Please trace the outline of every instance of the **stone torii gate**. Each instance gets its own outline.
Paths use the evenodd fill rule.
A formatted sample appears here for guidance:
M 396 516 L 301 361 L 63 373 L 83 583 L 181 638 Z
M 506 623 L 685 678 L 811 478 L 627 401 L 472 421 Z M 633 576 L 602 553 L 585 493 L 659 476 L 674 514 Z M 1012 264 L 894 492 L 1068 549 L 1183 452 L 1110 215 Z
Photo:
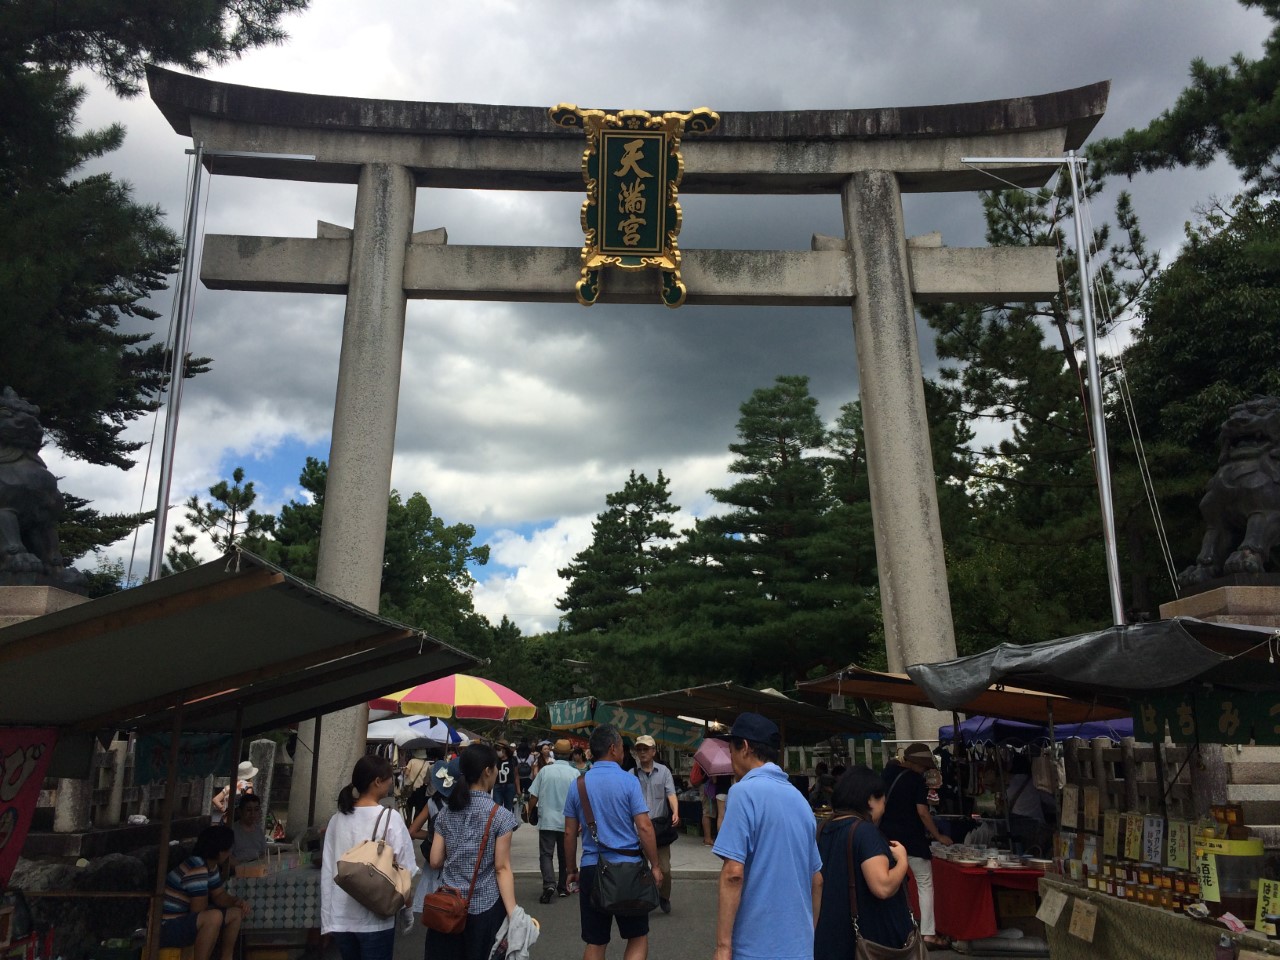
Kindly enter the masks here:
M 845 239 L 815 237 L 811 251 L 681 250 L 689 304 L 852 307 L 889 668 L 956 656 L 917 339 L 915 306 L 926 302 L 1048 299 L 1058 288 L 1052 248 L 946 248 L 938 241 L 910 242 L 904 232 L 901 193 L 988 190 L 994 181 L 961 157 L 1045 157 L 1045 163 L 998 167 L 999 178 L 1023 186 L 1042 186 L 1058 169 L 1065 150 L 1079 148 L 1106 108 L 1108 82 L 1055 93 L 979 103 L 881 109 L 723 113 L 716 131 L 684 141 L 683 193 L 837 195 L 842 203 Z M 302 94 L 219 83 L 154 68 L 147 71 L 151 96 L 177 132 L 220 154 L 204 159 L 212 174 L 358 184 L 353 230 L 321 223 L 315 239 L 209 235 L 205 239 L 201 279 L 211 289 L 343 293 L 347 297 L 317 581 L 320 588 L 372 611 L 378 606 L 407 298 L 572 302 L 580 265 L 578 248 L 448 246 L 443 230 L 412 234 L 416 187 L 582 191 L 582 135 L 554 126 L 544 108 L 374 100 Z M 357 711 L 326 721 L 320 776 L 321 815 L 363 749 L 363 718 Z M 610 270 L 601 300 L 614 303 L 657 302 L 657 276 Z M 936 710 L 895 709 L 898 737 L 928 738 L 939 724 Z M 310 756 L 299 750 L 298 783 L 309 777 Z M 306 808 L 294 800 L 290 822 L 303 822 Z

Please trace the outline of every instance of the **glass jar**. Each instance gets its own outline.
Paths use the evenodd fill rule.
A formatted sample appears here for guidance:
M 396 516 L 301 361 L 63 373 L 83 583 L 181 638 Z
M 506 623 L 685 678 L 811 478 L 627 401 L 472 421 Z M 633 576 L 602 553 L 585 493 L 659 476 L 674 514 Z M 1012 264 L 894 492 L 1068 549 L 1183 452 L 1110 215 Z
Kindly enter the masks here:
M 1152 865 L 1148 863 L 1140 863 L 1138 867 L 1137 876 L 1138 883 L 1145 886 L 1152 884 Z
M 1187 886 L 1187 892 L 1192 902 L 1196 902 L 1200 900 L 1202 895 L 1201 886 L 1199 880 L 1194 873 L 1188 875 Z
M 1173 894 L 1171 889 L 1163 886 L 1159 888 L 1159 905 L 1162 909 L 1169 910 L 1174 910 Z
M 1163 890 L 1172 890 L 1173 886 L 1173 875 L 1176 871 L 1171 867 L 1165 867 L 1160 870 L 1158 876 L 1158 885 Z
M 1113 895 L 1119 899 L 1127 899 L 1127 885 L 1123 879 L 1114 881 L 1113 886 Z
M 1183 895 L 1187 894 L 1187 876 L 1186 872 L 1175 869 L 1173 876 L 1173 889 L 1175 893 Z

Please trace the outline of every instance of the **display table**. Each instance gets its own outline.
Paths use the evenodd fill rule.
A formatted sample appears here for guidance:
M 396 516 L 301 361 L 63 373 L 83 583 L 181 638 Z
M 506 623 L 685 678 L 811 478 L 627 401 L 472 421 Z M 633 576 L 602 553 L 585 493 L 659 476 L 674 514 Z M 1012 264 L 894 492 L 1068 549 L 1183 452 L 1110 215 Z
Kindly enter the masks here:
M 1068 902 L 1056 924 L 1045 928 L 1053 960 L 1185 960 L 1205 960 L 1212 957 L 1219 938 L 1228 930 L 1219 924 L 1194 920 L 1184 915 L 1090 891 L 1056 877 L 1045 877 L 1040 880 L 1041 898 L 1051 889 L 1068 893 Z M 1092 943 L 1070 934 L 1069 929 L 1075 900 L 1083 900 L 1097 907 L 1097 916 Z M 1230 935 L 1240 943 L 1242 960 L 1247 957 L 1280 956 L 1280 942 L 1253 935 Z
M 320 924 L 320 896 L 319 892 L 320 870 L 308 865 L 280 871 L 261 878 L 235 877 L 229 881 L 228 890 L 235 896 L 250 901 L 251 911 L 241 927 L 246 931 L 269 930 L 292 930 L 318 928 Z
M 998 930 L 993 892 L 995 887 L 1035 891 L 1044 871 L 1036 869 L 990 869 L 980 866 L 961 865 L 939 858 L 933 858 L 933 870 L 935 923 L 937 932 L 956 940 L 977 940 L 995 936 Z

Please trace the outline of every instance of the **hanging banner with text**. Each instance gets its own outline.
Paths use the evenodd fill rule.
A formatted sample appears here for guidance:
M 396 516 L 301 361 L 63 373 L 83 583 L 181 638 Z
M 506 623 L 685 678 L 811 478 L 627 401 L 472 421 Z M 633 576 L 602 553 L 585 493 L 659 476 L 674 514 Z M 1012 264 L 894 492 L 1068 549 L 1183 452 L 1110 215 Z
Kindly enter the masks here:
M 209 776 L 229 776 L 231 771 L 231 736 L 227 734 L 210 735 L 183 735 L 179 742 L 177 776 L 180 780 L 201 778 Z M 137 786 L 167 779 L 170 733 L 141 735 L 136 740 L 134 782 Z
M 615 725 L 622 734 L 633 738 L 643 735 L 650 735 L 659 743 L 690 750 L 695 749 L 704 737 L 705 731 L 701 725 L 641 710 L 629 709 L 617 705 L 603 704 L 595 710 L 595 723 Z
M 576 699 L 551 702 L 547 704 L 547 712 L 551 729 L 556 731 L 583 729 L 594 725 L 593 715 L 596 707 L 596 700 L 590 696 Z
M 1166 732 L 1175 743 L 1206 743 L 1280 745 L 1280 693 L 1247 693 L 1219 690 L 1168 696 L 1155 696 L 1133 703 L 1135 735 L 1150 741 L 1158 741 Z
M 56 731 L 52 728 L 0 728 L 0 890 L 7 885 L 28 833 L 56 739 Z

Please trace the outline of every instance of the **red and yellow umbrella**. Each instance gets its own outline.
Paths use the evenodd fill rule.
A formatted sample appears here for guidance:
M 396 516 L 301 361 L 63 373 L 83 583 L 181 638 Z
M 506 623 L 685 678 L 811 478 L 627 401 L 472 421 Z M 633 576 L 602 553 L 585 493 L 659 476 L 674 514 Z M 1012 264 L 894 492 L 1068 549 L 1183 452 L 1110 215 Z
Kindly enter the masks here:
M 454 674 L 370 701 L 369 708 L 397 710 L 404 714 L 423 715 L 447 718 L 502 720 L 525 720 L 534 718 L 537 712 L 535 705 L 503 685 L 486 679 L 459 674 Z

